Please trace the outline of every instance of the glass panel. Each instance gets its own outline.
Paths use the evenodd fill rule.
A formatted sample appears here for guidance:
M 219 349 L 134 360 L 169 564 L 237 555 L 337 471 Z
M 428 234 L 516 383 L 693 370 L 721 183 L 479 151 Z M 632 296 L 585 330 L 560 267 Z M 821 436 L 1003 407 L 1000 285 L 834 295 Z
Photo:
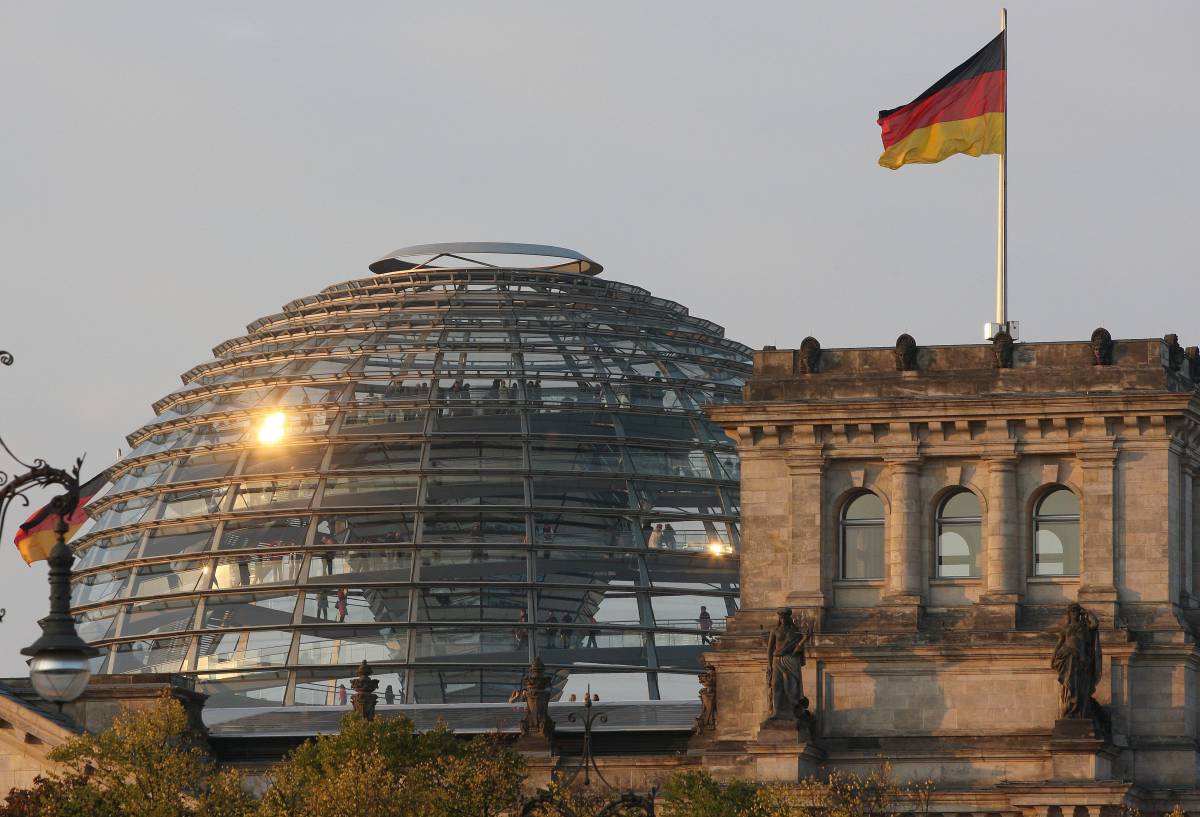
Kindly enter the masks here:
M 409 588 L 382 587 L 378 588 L 339 588 L 335 591 L 322 589 L 305 594 L 302 624 L 312 624 L 329 622 L 364 623 L 404 622 L 408 620 Z
M 210 454 L 197 454 L 183 460 L 172 477 L 172 481 L 179 482 L 222 478 L 231 474 L 240 456 L 240 452 L 235 451 Z
M 1058 489 L 1044 497 L 1039 506 L 1038 511 L 1038 516 L 1079 516 L 1079 505 L 1078 500 L 1074 493 L 1067 489 Z
M 539 615 L 538 623 L 556 625 L 568 614 L 574 621 L 586 623 L 591 615 L 599 624 L 616 624 L 635 627 L 642 625 L 638 602 L 632 581 L 627 584 L 614 578 L 606 588 L 590 587 L 543 587 L 535 590 Z
M 529 420 L 530 434 L 550 434 L 612 437 L 616 435 L 615 421 L 613 415 L 607 412 L 556 410 L 549 407 L 541 410 L 530 411 Z
M 115 635 L 114 628 L 116 617 L 122 608 L 118 605 L 100 608 L 82 613 L 76 616 L 76 631 L 83 640 L 89 642 L 95 642 Z
M 638 473 L 708 479 L 714 478 L 704 450 L 688 449 L 659 449 L 636 447 L 629 447 L 629 452 L 635 469 Z M 724 478 L 721 474 L 716 478 Z
M 351 410 L 346 412 L 340 431 L 343 435 L 364 434 L 419 434 L 424 431 L 426 410 L 422 409 L 405 410 L 397 408 L 387 409 Z
M 153 601 L 131 604 L 126 607 L 126 613 L 121 628 L 121 636 L 158 635 L 191 629 L 196 605 L 195 599 Z
M 191 525 L 162 527 L 151 530 L 143 553 L 143 557 L 178 555 L 201 552 L 207 549 L 212 538 L 213 530 L 212 526 Z
M 495 409 L 485 409 L 467 405 L 458 407 L 438 409 L 435 413 L 433 429 L 435 433 L 450 434 L 467 434 L 471 435 L 496 434 L 519 438 L 522 432 L 520 414 L 513 412 L 506 412 Z
M 640 482 L 636 484 L 639 500 L 639 506 L 643 512 L 696 515 L 722 515 L 724 511 L 718 490 L 714 486 L 686 483 Z
M 615 583 L 630 585 L 644 584 L 637 555 L 624 552 L 599 552 L 555 549 L 538 552 L 536 566 L 536 582 L 544 584 L 572 584 L 593 585 L 603 588 Z
M 267 547 L 294 548 L 303 546 L 309 517 L 278 517 L 269 519 L 257 519 L 225 523 L 219 546 L 221 550 Z
M 262 446 L 251 450 L 242 471 L 243 475 L 287 473 L 293 471 L 312 471 L 318 468 L 324 453 L 324 446 Z
M 94 540 L 83 553 L 79 555 L 74 569 L 78 571 L 122 561 L 132 555 L 141 537 L 141 532 L 136 532 L 103 539 Z
M 163 503 L 159 508 L 155 519 L 175 519 L 201 515 L 217 514 L 229 487 L 223 485 L 212 487 L 189 489 L 163 494 Z
M 608 479 L 585 479 L 573 477 L 555 479 L 535 478 L 533 482 L 534 504 L 540 506 L 630 509 L 628 486 L 624 480 Z
M 302 665 L 355 664 L 365 660 L 373 664 L 377 662 L 402 662 L 407 660 L 407 643 L 408 635 L 405 630 L 388 627 L 361 627 L 327 627 L 317 630 L 301 631 L 298 663 Z
M 451 549 L 421 550 L 418 563 L 417 580 L 425 582 L 528 582 L 528 552 L 522 549 L 481 548 L 466 550 Z
M 304 479 L 287 479 L 245 482 L 238 487 L 232 510 L 236 512 L 241 511 L 254 510 L 269 505 L 271 510 L 308 507 L 318 482 L 317 477 Z
M 518 475 L 457 475 L 439 474 L 426 477 L 426 503 L 430 505 L 457 505 L 462 506 L 485 505 L 525 505 L 524 480 Z
M 190 593 L 202 588 L 202 580 L 207 579 L 211 563 L 207 560 L 194 560 L 190 561 L 177 561 L 139 566 L 132 588 L 132 594 L 137 597 L 178 593 Z
M 723 631 L 726 617 L 736 612 L 732 598 L 728 597 L 701 595 L 652 595 L 650 601 L 656 624 L 661 627 L 682 628 L 698 628 L 705 637 L 713 631 Z
M 416 500 L 418 479 L 416 475 L 382 475 L 367 477 L 328 477 L 322 504 L 326 507 L 365 506 L 414 504 Z
M 420 464 L 422 449 L 421 441 L 409 443 L 390 443 L 376 442 L 338 445 L 334 447 L 329 471 L 337 471 L 371 469 L 416 469 Z
M 1079 524 L 1076 520 L 1062 522 L 1039 522 L 1036 527 L 1034 575 L 1078 575 L 1080 566 L 1079 561 Z
M 99 602 L 118 597 L 124 589 L 130 575 L 129 569 L 120 571 L 103 572 L 78 578 L 73 581 L 71 603 L 72 607 Z
M 538 443 L 531 445 L 531 460 L 533 470 L 558 471 L 578 471 L 598 473 L 617 473 L 627 470 L 623 467 L 620 448 L 616 444 L 582 442 L 574 444 Z
M 203 629 L 222 629 L 264 626 L 280 628 L 290 626 L 296 602 L 296 593 L 283 594 L 236 594 L 208 596 L 203 619 Z
M 454 622 L 477 621 L 515 621 L 528 604 L 528 595 L 525 589 L 494 587 L 467 587 L 441 586 L 433 588 L 422 588 L 417 593 L 416 621 L 449 621 Z
M 285 585 L 294 583 L 303 558 L 302 554 L 261 555 L 253 552 L 235 557 L 225 557 L 218 560 L 212 584 L 213 589 L 229 589 L 256 586 Z
M 644 554 L 651 582 L 656 587 L 672 587 L 702 590 L 738 590 L 737 575 L 730 563 L 723 558 L 706 553 L 684 554 L 656 552 Z
M 413 514 L 393 513 L 384 515 L 342 515 L 321 517 L 318 526 L 317 541 L 318 545 L 357 543 L 412 542 L 414 535 Z
M 490 703 L 502 703 L 508 700 L 512 692 L 521 688 L 523 672 L 496 667 L 482 670 L 421 670 L 413 673 L 413 702 L 424 704 Z
M 423 514 L 421 541 L 425 543 L 447 543 L 456 544 L 479 542 L 497 543 L 526 542 L 525 516 L 521 514 L 484 513 L 461 513 L 441 511 L 436 512 L 428 511 Z
M 116 653 L 112 673 L 173 673 L 179 671 L 190 646 L 191 637 L 180 637 L 160 639 L 147 639 L 116 645 Z
M 208 633 L 200 636 L 197 659 L 197 670 L 238 669 L 282 665 L 286 663 L 292 640 L 292 632 L 280 630 L 260 631 L 227 631 L 216 633 Z
M 881 523 L 857 526 L 843 525 L 843 568 L 842 577 L 848 579 L 882 579 L 884 575 L 884 527 Z
M 941 518 L 946 519 L 979 519 L 981 515 L 979 499 L 974 493 L 967 491 L 959 491 L 952 496 L 942 505 Z
M 120 501 L 110 506 L 102 512 L 97 521 L 97 528 L 102 529 L 107 529 L 137 523 L 144 515 L 157 498 L 156 494 Z
M 700 685 L 697 675 L 693 673 L 674 673 L 658 672 L 657 677 L 660 700 L 693 701 L 698 699 Z
M 443 661 L 453 663 L 528 663 L 528 649 L 523 647 L 518 648 L 513 629 L 508 627 L 444 627 L 419 627 L 412 630 L 415 641 L 414 659 L 424 663 Z
M 429 467 L 436 469 L 489 469 L 493 468 L 519 470 L 523 468 L 522 444 L 497 440 L 459 441 L 444 441 L 435 439 L 431 445 Z
M 693 440 L 697 436 L 692 422 L 687 418 L 629 414 L 622 416 L 621 421 L 627 438 L 665 439 L 676 440 Z
M 411 582 L 412 560 L 412 551 L 370 550 L 352 550 L 348 551 L 319 551 L 311 557 L 309 567 L 309 584 L 316 584 L 353 582 Z
M 289 675 L 285 670 L 273 672 L 243 673 L 218 673 L 197 676 L 197 690 L 209 696 L 206 705 L 215 708 L 282 705 Z
M 540 512 L 534 517 L 534 542 L 541 544 L 552 544 L 570 546 L 619 547 L 634 547 L 640 544 L 634 534 L 633 521 L 626 517 Z
M 884 517 L 884 510 L 881 500 L 876 495 L 869 493 L 864 493 L 855 498 L 847 507 L 844 513 L 844 518 L 848 520 L 875 520 L 882 521 Z
M 172 459 L 167 459 L 133 467 L 119 477 L 111 489 L 112 493 L 117 493 L 136 490 L 154 485 L 162 479 L 164 475 L 176 461 Z
M 297 671 L 295 698 L 296 705 L 319 706 L 350 706 L 350 697 L 353 693 L 352 683 L 356 675 L 349 670 L 318 671 L 310 670 Z M 379 681 L 377 706 L 382 707 L 404 702 L 404 673 L 373 671 L 371 676 Z
M 981 524 L 977 521 L 965 523 L 941 523 L 938 544 L 938 576 L 943 577 L 977 577 L 981 575 L 980 566 L 981 542 Z
M 646 667 L 648 662 L 646 648 L 651 637 L 647 631 L 613 629 L 562 627 L 538 627 L 536 634 L 537 652 L 546 664 L 572 664 L 578 661 L 594 664 L 640 667 Z M 592 645 L 591 635 L 595 635 L 595 646 Z

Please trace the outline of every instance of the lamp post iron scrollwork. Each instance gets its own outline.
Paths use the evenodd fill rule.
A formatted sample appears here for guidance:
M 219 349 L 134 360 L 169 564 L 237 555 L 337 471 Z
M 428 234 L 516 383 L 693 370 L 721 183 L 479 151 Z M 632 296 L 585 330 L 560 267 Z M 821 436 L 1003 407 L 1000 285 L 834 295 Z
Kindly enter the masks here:
M 76 510 L 80 499 L 79 474 L 83 458 L 77 459 L 71 471 L 55 468 L 38 458 L 30 465 L 17 457 L 1 438 L 0 447 L 16 462 L 27 469 L 26 473 L 11 477 L 0 470 L 0 530 L 12 504 L 18 501 L 27 508 L 30 504 L 27 492 L 39 488 L 59 487 L 65 492 L 50 501 L 29 523 L 37 526 L 53 515 L 58 519 L 55 529 L 56 541 L 48 555 L 50 591 L 50 612 L 40 623 L 43 633 L 32 645 L 21 650 L 22 654 L 30 656 L 30 679 L 35 690 L 43 699 L 62 705 L 77 698 L 86 686 L 91 674 L 90 659 L 100 654 L 80 638 L 76 631 L 74 618 L 70 615 L 70 577 L 74 557 L 66 542 L 68 520 Z M 0 364 L 11 365 L 13 358 L 7 351 L 0 351 Z
M 525 817 L 555 811 L 563 817 L 581 817 L 562 796 L 571 789 L 582 773 L 582 786 L 590 786 L 593 771 L 602 784 L 617 795 L 605 802 L 593 817 L 611 817 L 635 813 L 639 813 L 647 817 L 655 817 L 655 800 L 657 788 L 651 788 L 648 794 L 642 795 L 631 790 L 620 792 L 607 781 L 596 762 L 592 742 L 593 726 L 596 722 L 607 723 L 609 717 L 605 712 L 592 712 L 592 697 L 589 684 L 585 697 L 582 715 L 572 712 L 566 717 L 569 723 L 583 723 L 582 751 L 578 764 L 564 777 L 560 777 L 556 769 L 552 779 L 555 784 L 551 790 L 541 790 L 534 796 L 526 801 L 521 812 L 521 817 Z

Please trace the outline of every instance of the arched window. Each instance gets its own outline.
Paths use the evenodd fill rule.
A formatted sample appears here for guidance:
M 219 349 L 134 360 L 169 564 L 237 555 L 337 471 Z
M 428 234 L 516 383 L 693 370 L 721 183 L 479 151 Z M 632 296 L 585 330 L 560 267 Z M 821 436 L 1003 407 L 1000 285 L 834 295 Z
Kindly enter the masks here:
M 981 542 L 981 512 L 979 500 L 975 494 L 965 489 L 952 494 L 942 503 L 937 516 L 937 577 L 977 577 L 981 575 L 980 564 Z
M 1034 575 L 1078 575 L 1080 571 L 1080 512 L 1078 499 L 1071 490 L 1059 487 L 1053 490 L 1041 499 L 1037 506 L 1034 517 Z
M 874 493 L 863 493 L 848 503 L 843 512 L 841 524 L 841 576 L 845 579 L 882 579 L 884 575 L 884 511 L 882 502 Z

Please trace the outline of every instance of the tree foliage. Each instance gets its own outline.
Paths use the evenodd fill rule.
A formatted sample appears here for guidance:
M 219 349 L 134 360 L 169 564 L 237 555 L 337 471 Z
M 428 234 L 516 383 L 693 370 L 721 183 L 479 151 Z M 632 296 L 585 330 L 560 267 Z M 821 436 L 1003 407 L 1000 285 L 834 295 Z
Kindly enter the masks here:
M 253 800 L 243 792 L 241 777 L 235 771 L 219 769 L 197 737 L 189 731 L 187 716 L 179 702 L 164 694 L 152 707 L 124 710 L 116 716 L 111 727 L 97 734 L 81 734 L 51 752 L 49 758 L 62 766 L 60 771 L 38 779 L 32 789 L 14 790 L 0 814 L 6 817 L 33 815 L 40 817 L 193 817 L 242 817 L 249 812 Z
M 343 719 L 341 732 L 307 742 L 289 754 L 272 773 L 270 786 L 259 804 L 259 817 L 361 817 L 366 814 L 388 817 L 495 817 L 518 805 L 525 766 L 519 754 L 490 737 L 478 737 L 468 743 L 456 739 L 444 725 L 424 734 L 416 734 L 410 721 L 402 717 L 366 721 L 352 712 Z

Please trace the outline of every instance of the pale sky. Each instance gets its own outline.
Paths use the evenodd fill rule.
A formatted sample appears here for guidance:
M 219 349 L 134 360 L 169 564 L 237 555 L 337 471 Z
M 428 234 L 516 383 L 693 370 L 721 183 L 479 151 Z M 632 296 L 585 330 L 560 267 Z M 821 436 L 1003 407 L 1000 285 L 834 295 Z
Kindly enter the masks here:
M 4 262 L 0 306 L 0 347 L 16 355 L 15 366 L 0 369 L 0 433 L 20 455 L 64 464 L 86 451 L 85 476 L 112 463 L 127 434 L 152 417 L 150 404 L 179 386 L 179 374 L 210 357 L 212 347 L 288 301 L 344 280 L 368 276 L 367 263 L 399 246 L 440 241 L 520 241 L 570 246 L 605 264 L 607 278 L 641 285 L 727 327 L 728 336 L 753 346 L 795 346 L 810 333 L 826 346 L 889 345 L 904 331 L 924 344 L 977 342 L 994 309 L 996 159 L 956 157 L 938 165 L 883 170 L 876 113 L 913 98 L 995 35 L 999 6 L 980 2 L 478 2 L 57 2 L 0 2 L 1 225 Z M 1178 333 L 1184 346 L 1199 343 L 1195 254 L 1198 51 L 1194 46 L 1200 5 L 1188 2 L 1009 2 L 1010 310 L 1026 340 L 1084 339 L 1100 324 L 1119 338 Z M 47 594 L 44 563 L 28 569 L 12 547 L 12 518 L 0 541 L 0 676 L 25 673 L 18 649 L 34 641 Z

